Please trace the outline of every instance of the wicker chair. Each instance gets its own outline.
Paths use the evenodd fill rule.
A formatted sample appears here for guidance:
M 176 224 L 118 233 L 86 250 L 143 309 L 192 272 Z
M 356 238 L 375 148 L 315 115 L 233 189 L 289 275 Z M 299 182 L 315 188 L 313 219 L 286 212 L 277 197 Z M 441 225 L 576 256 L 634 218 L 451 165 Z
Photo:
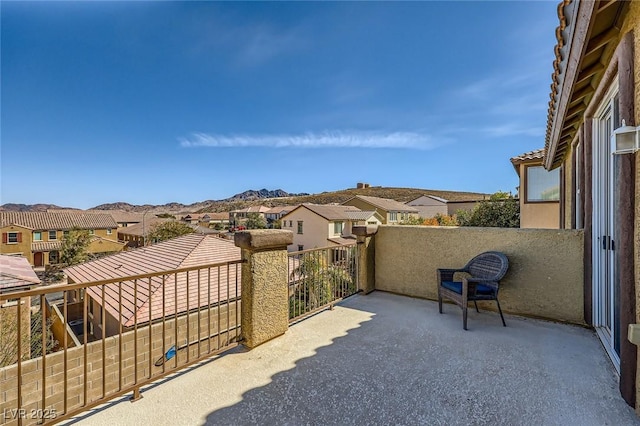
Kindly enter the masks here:
M 473 301 L 478 312 L 477 300 L 495 300 L 504 326 L 506 325 L 498 299 L 499 283 L 506 273 L 508 268 L 508 258 L 501 252 L 490 251 L 475 256 L 463 269 L 437 269 L 439 311 L 442 315 L 442 304 L 443 298 L 450 299 L 461 307 L 463 311 L 463 328 L 467 331 L 467 316 L 468 302 Z M 471 275 L 457 282 L 453 280 L 455 272 L 464 272 Z

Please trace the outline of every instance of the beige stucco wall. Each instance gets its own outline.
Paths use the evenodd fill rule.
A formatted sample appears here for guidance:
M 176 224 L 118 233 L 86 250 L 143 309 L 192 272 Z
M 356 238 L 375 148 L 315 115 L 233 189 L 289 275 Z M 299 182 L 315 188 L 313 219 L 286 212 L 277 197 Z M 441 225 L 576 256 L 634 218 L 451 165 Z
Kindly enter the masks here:
M 28 228 L 16 225 L 11 225 L 0 228 L 0 233 L 17 232 L 22 233 L 22 242 L 18 243 L 1 243 L 0 239 L 0 254 L 13 254 L 22 253 L 22 256 L 26 258 L 32 266 L 33 264 L 33 255 L 31 251 L 32 231 Z
M 519 169 L 520 182 L 519 189 L 520 211 L 520 228 L 551 229 L 558 229 L 560 222 L 560 202 L 549 202 L 527 203 L 525 196 L 525 182 L 524 175 L 526 166 L 537 165 L 541 165 L 541 161 L 520 164 Z
M 331 244 L 327 239 L 329 236 L 333 237 L 333 223 L 303 207 L 300 207 L 282 218 L 284 224 L 285 219 L 288 224 L 282 226 L 282 230 L 288 230 L 293 232 L 293 244 L 288 246 L 288 251 L 297 251 L 300 244 L 305 250 L 309 249 L 325 247 Z M 297 221 L 303 221 L 303 234 L 297 234 Z M 290 228 L 288 221 L 292 221 L 292 225 Z
M 474 256 L 484 251 L 495 250 L 503 252 L 509 257 L 510 269 L 500 285 L 500 300 L 503 310 L 511 313 L 583 324 L 583 232 L 579 230 L 561 230 L 485 228 L 428 227 L 416 226 L 383 226 L 379 228 L 375 241 L 375 289 L 429 299 L 437 299 L 437 287 L 436 268 L 460 268 Z M 495 309 L 495 303 L 487 301 L 486 308 Z

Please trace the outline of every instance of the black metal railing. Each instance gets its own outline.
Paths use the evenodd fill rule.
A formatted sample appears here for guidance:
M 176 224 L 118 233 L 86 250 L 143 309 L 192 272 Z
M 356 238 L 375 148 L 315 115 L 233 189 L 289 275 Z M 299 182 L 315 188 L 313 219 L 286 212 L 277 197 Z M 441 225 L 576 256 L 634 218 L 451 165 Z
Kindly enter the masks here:
M 119 396 L 131 393 L 134 400 L 140 398 L 140 388 L 149 383 L 237 345 L 240 336 L 241 294 L 240 260 L 87 283 L 41 287 L 30 290 L 0 294 L 0 401 L 0 414 L 3 424 L 55 423 Z
M 293 252 L 289 254 L 288 268 L 289 306 L 289 314 L 290 322 L 294 322 L 323 309 L 332 308 L 335 303 L 356 293 L 358 288 L 357 281 L 357 246 L 353 244 Z

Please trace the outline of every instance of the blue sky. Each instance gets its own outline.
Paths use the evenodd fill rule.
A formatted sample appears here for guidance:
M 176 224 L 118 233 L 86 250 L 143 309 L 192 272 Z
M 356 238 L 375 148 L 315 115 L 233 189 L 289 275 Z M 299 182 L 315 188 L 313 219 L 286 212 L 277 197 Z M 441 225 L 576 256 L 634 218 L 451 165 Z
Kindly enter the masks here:
M 405 3 L 333 2 L 329 3 L 105 2 L 1 2 L 1 203 L 46 203 L 85 208 L 108 202 L 152 203 L 189 202 L 225 198 L 244 190 L 264 188 L 313 193 L 354 187 L 357 181 L 386 186 L 489 192 L 515 190 L 519 180 L 508 158 L 543 146 L 557 19 L 555 1 L 453 2 Z

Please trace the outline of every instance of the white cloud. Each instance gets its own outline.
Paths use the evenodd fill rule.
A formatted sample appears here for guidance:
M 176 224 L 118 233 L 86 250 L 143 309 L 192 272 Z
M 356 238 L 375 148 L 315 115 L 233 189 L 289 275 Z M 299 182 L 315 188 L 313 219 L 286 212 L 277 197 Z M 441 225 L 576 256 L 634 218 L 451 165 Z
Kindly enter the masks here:
M 433 137 L 427 134 L 415 132 L 372 132 L 327 131 L 319 133 L 307 133 L 296 135 L 287 134 L 275 135 L 220 135 L 201 133 L 194 133 L 189 137 L 179 139 L 180 145 L 184 147 L 257 147 L 280 148 L 394 148 L 428 150 L 443 144 L 443 140 L 436 141 Z

